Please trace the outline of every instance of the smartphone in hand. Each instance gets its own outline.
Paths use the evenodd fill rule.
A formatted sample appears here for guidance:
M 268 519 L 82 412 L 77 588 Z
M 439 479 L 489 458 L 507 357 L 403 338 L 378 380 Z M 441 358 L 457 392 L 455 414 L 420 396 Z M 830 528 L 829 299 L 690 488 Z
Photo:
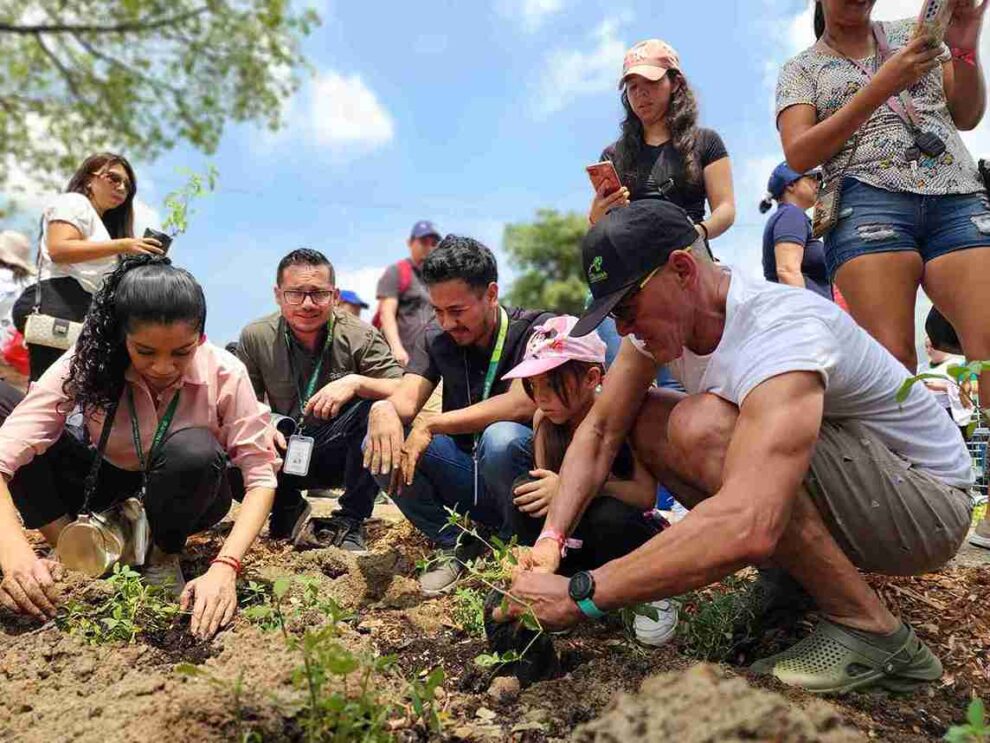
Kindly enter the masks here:
M 172 237 L 164 233 L 147 227 L 142 237 L 156 239 L 159 242 L 164 254 L 167 254 L 172 241 Z
M 586 170 L 596 193 L 600 192 L 603 185 L 605 185 L 605 190 L 603 195 L 608 196 L 618 191 L 621 187 L 621 182 L 612 162 L 608 161 L 605 161 L 586 166 Z
M 939 44 L 943 42 L 946 29 L 951 19 L 952 13 L 952 0 L 924 0 L 923 4 L 915 25 L 913 37 L 926 36 L 932 38 Z

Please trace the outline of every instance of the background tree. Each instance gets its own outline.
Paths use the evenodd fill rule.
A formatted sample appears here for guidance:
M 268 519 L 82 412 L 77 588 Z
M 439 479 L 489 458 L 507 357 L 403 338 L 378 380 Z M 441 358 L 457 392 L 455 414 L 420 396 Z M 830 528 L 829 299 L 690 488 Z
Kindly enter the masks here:
M 512 265 L 520 271 L 508 294 L 508 299 L 513 305 L 551 310 L 560 313 L 579 314 L 584 309 L 587 287 L 582 274 L 580 243 L 588 228 L 587 217 L 576 213 L 561 213 L 551 209 L 540 209 L 534 223 L 506 225 L 502 246 L 508 254 Z
M 0 4 L 0 192 L 11 183 L 11 163 L 34 179 L 60 185 L 86 155 L 104 149 L 118 150 L 133 160 L 149 161 L 183 140 L 210 154 L 217 148 L 226 121 L 257 121 L 274 130 L 281 125 L 281 103 L 298 88 L 298 72 L 306 66 L 299 43 L 320 21 L 313 9 L 293 10 L 291 0 L 3 0 Z

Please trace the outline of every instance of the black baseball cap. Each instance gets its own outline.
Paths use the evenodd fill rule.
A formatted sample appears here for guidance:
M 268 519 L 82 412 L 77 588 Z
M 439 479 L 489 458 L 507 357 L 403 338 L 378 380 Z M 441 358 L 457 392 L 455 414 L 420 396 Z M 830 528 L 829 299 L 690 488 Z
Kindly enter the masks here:
M 624 207 L 614 209 L 592 227 L 582 241 L 582 258 L 584 273 L 594 299 L 571 331 L 572 336 L 583 336 L 594 330 L 620 301 L 632 286 L 643 279 L 657 267 L 664 265 L 672 252 L 692 246 L 699 236 L 692 221 L 684 210 L 670 201 L 657 199 L 644 199 L 635 201 Z

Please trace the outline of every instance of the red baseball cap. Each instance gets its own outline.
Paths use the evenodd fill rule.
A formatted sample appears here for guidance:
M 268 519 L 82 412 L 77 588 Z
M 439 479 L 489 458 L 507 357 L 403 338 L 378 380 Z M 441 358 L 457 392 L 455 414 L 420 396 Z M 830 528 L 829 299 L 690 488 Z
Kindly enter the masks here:
M 680 70 L 679 58 L 676 51 L 667 43 L 659 39 L 649 39 L 637 43 L 626 52 L 623 63 L 622 76 L 619 83 L 620 90 L 630 75 L 639 75 L 653 81 L 658 81 L 671 69 Z

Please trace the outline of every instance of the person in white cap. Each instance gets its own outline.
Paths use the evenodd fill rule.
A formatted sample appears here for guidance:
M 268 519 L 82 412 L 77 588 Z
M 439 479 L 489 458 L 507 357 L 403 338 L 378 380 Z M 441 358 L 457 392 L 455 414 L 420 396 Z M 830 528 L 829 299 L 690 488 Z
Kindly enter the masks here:
M 5 338 L 7 329 L 12 326 L 11 311 L 14 303 L 35 271 L 30 261 L 30 239 L 20 232 L 5 230 L 0 233 L 0 325 L 3 329 L 3 334 Z
M 540 542 L 557 543 L 562 555 L 558 573 L 569 576 L 581 570 L 591 570 L 638 549 L 659 532 L 663 523 L 654 509 L 658 481 L 639 460 L 628 442 L 623 443 L 605 483 L 588 505 L 569 540 L 559 532 L 545 527 L 545 517 L 558 490 L 558 474 L 575 429 L 581 424 L 595 402 L 605 371 L 605 344 L 594 333 L 579 338 L 569 335 L 578 318 L 567 315 L 554 317 L 534 329 L 521 362 L 506 374 L 502 379 L 520 379 L 527 394 L 537 406 L 533 419 L 534 468 L 527 477 L 518 478 L 513 494 L 514 509 L 513 532 L 521 544 L 530 545 Z M 636 615 L 633 625 L 636 637 L 642 643 L 658 647 L 673 637 L 677 624 L 677 607 L 668 599 L 650 603 L 651 612 Z

